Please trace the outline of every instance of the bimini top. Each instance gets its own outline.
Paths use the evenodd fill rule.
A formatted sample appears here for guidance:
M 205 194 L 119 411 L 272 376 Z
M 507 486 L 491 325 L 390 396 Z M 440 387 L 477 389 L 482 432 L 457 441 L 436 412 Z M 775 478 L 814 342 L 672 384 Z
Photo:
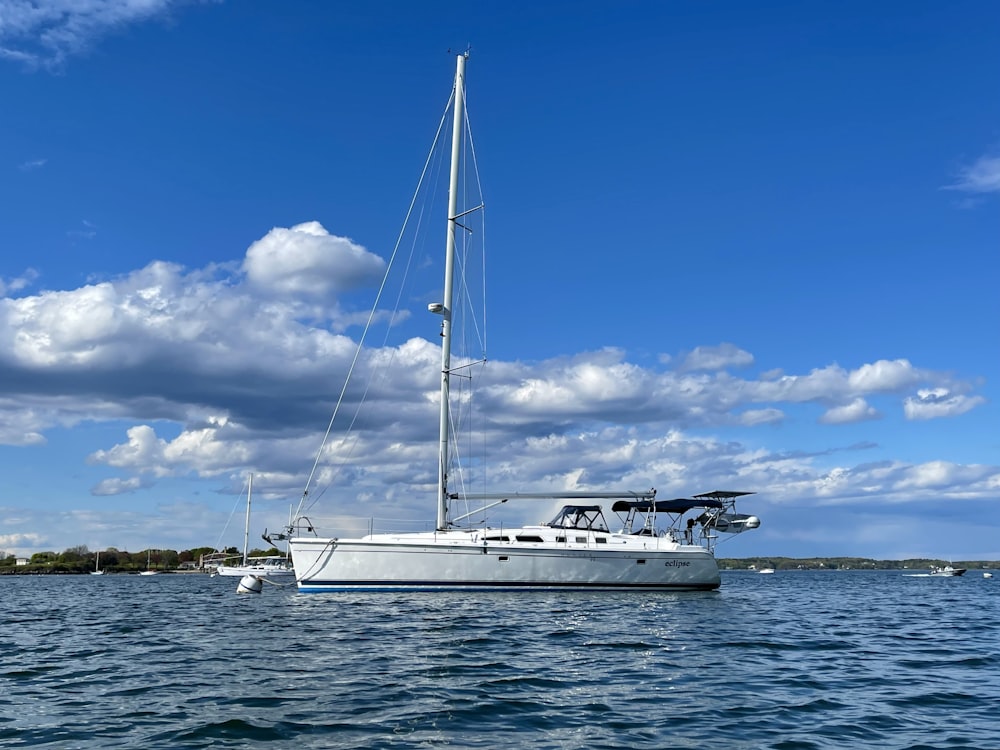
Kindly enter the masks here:
M 664 512 L 669 513 L 683 513 L 694 508 L 722 508 L 726 506 L 718 499 L 711 499 L 706 495 L 697 495 L 693 499 L 681 498 L 660 501 L 640 500 L 635 501 L 619 500 L 613 504 L 612 510 L 617 513 L 634 511 L 644 513 Z
M 696 499 L 705 498 L 719 500 L 726 500 L 757 493 L 752 492 L 726 491 L 711 491 L 713 492 L 704 493 L 692 496 Z

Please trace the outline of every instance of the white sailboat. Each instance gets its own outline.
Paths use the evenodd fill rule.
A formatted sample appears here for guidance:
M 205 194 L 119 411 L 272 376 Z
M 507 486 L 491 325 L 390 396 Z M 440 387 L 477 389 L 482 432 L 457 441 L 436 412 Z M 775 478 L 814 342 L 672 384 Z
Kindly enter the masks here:
M 443 302 L 430 305 L 428 310 L 441 315 L 441 369 L 437 509 L 435 527 L 427 532 L 373 533 L 355 538 L 319 536 L 311 520 L 302 516 L 287 529 L 298 588 L 305 593 L 353 590 L 710 590 L 720 586 L 720 576 L 713 549 L 719 533 L 734 534 L 760 526 L 758 517 L 735 513 L 735 498 L 750 493 L 717 491 L 688 498 L 658 501 L 655 491 L 472 494 L 452 492 L 449 485 L 450 393 L 453 298 L 456 234 L 469 211 L 459 212 L 457 201 L 465 99 L 465 55 L 458 55 L 452 102 L 452 145 Z M 550 523 L 514 528 L 462 525 L 468 518 L 503 502 L 524 499 L 562 500 L 566 502 Z M 484 504 L 477 511 L 452 518 L 450 505 L 461 500 Z M 613 532 L 599 501 L 608 501 L 619 522 Z
M 294 575 L 294 571 L 284 556 L 248 557 L 253 475 L 250 474 L 248 484 L 243 551 L 241 561 L 235 565 L 219 564 L 214 571 L 216 575 L 241 578 L 246 575 L 251 575 L 271 577 L 289 577 Z
M 99 550 L 96 554 L 95 565 L 95 570 L 90 572 L 90 575 L 102 575 L 106 572 L 100 568 L 100 554 Z
M 151 568 L 151 548 L 147 552 L 147 565 L 145 570 L 139 572 L 139 576 L 151 576 L 155 575 L 159 572 Z

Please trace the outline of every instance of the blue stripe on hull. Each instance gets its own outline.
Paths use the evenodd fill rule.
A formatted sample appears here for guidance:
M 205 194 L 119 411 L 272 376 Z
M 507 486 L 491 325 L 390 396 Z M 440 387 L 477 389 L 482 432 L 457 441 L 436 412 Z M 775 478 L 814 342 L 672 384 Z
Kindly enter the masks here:
M 694 584 L 690 583 L 656 584 L 628 583 L 606 583 L 588 582 L 557 584 L 548 583 L 504 582 L 456 583 L 437 581 L 420 581 L 391 583 L 387 582 L 333 581 L 312 581 L 307 583 L 299 582 L 299 591 L 305 593 L 339 592 L 360 590 L 374 592 L 380 591 L 391 592 L 408 591 L 439 592 L 459 590 L 467 591 L 516 590 L 566 591 L 573 590 L 606 591 L 637 590 L 642 591 L 706 591 L 718 589 L 721 583 Z

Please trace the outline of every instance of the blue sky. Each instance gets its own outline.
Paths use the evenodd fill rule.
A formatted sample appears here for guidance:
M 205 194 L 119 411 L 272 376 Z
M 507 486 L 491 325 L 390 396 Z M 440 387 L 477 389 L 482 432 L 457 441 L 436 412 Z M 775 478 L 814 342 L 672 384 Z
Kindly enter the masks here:
M 469 47 L 469 107 L 489 213 L 491 398 L 504 414 L 491 438 L 504 449 L 495 490 L 657 488 L 664 497 L 728 488 L 758 492 L 743 509 L 761 515 L 761 529 L 728 541 L 720 555 L 1000 558 L 1000 439 L 998 435 L 1000 180 L 1000 6 L 991 2 L 484 2 L 465 9 L 439 2 L 328 3 L 0 0 L 0 293 L 0 473 L 0 549 L 21 554 L 83 545 L 133 550 L 241 543 L 240 496 L 248 472 L 255 473 L 255 532 L 280 525 L 301 493 L 349 360 L 451 85 L 454 51 Z M 410 369 L 391 384 L 393 427 L 366 435 L 367 469 L 335 493 L 334 514 L 432 518 L 436 418 L 430 392 Z M 425 343 L 399 352 L 423 363 L 438 337 L 418 300 L 409 333 Z

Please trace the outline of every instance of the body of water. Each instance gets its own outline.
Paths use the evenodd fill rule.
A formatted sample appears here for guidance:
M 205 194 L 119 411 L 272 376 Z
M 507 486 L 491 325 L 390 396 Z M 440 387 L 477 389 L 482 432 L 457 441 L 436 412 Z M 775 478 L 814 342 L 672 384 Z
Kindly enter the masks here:
M 1000 581 L 971 570 L 964 578 L 917 578 L 895 571 L 724 573 L 722 590 L 710 593 L 529 593 L 302 595 L 292 587 L 266 586 L 262 595 L 236 595 L 237 579 L 197 575 L 0 577 L 4 605 L 0 614 L 0 746 L 7 748 L 434 748 L 700 748 L 810 750 L 837 748 L 919 749 L 1000 747 Z

